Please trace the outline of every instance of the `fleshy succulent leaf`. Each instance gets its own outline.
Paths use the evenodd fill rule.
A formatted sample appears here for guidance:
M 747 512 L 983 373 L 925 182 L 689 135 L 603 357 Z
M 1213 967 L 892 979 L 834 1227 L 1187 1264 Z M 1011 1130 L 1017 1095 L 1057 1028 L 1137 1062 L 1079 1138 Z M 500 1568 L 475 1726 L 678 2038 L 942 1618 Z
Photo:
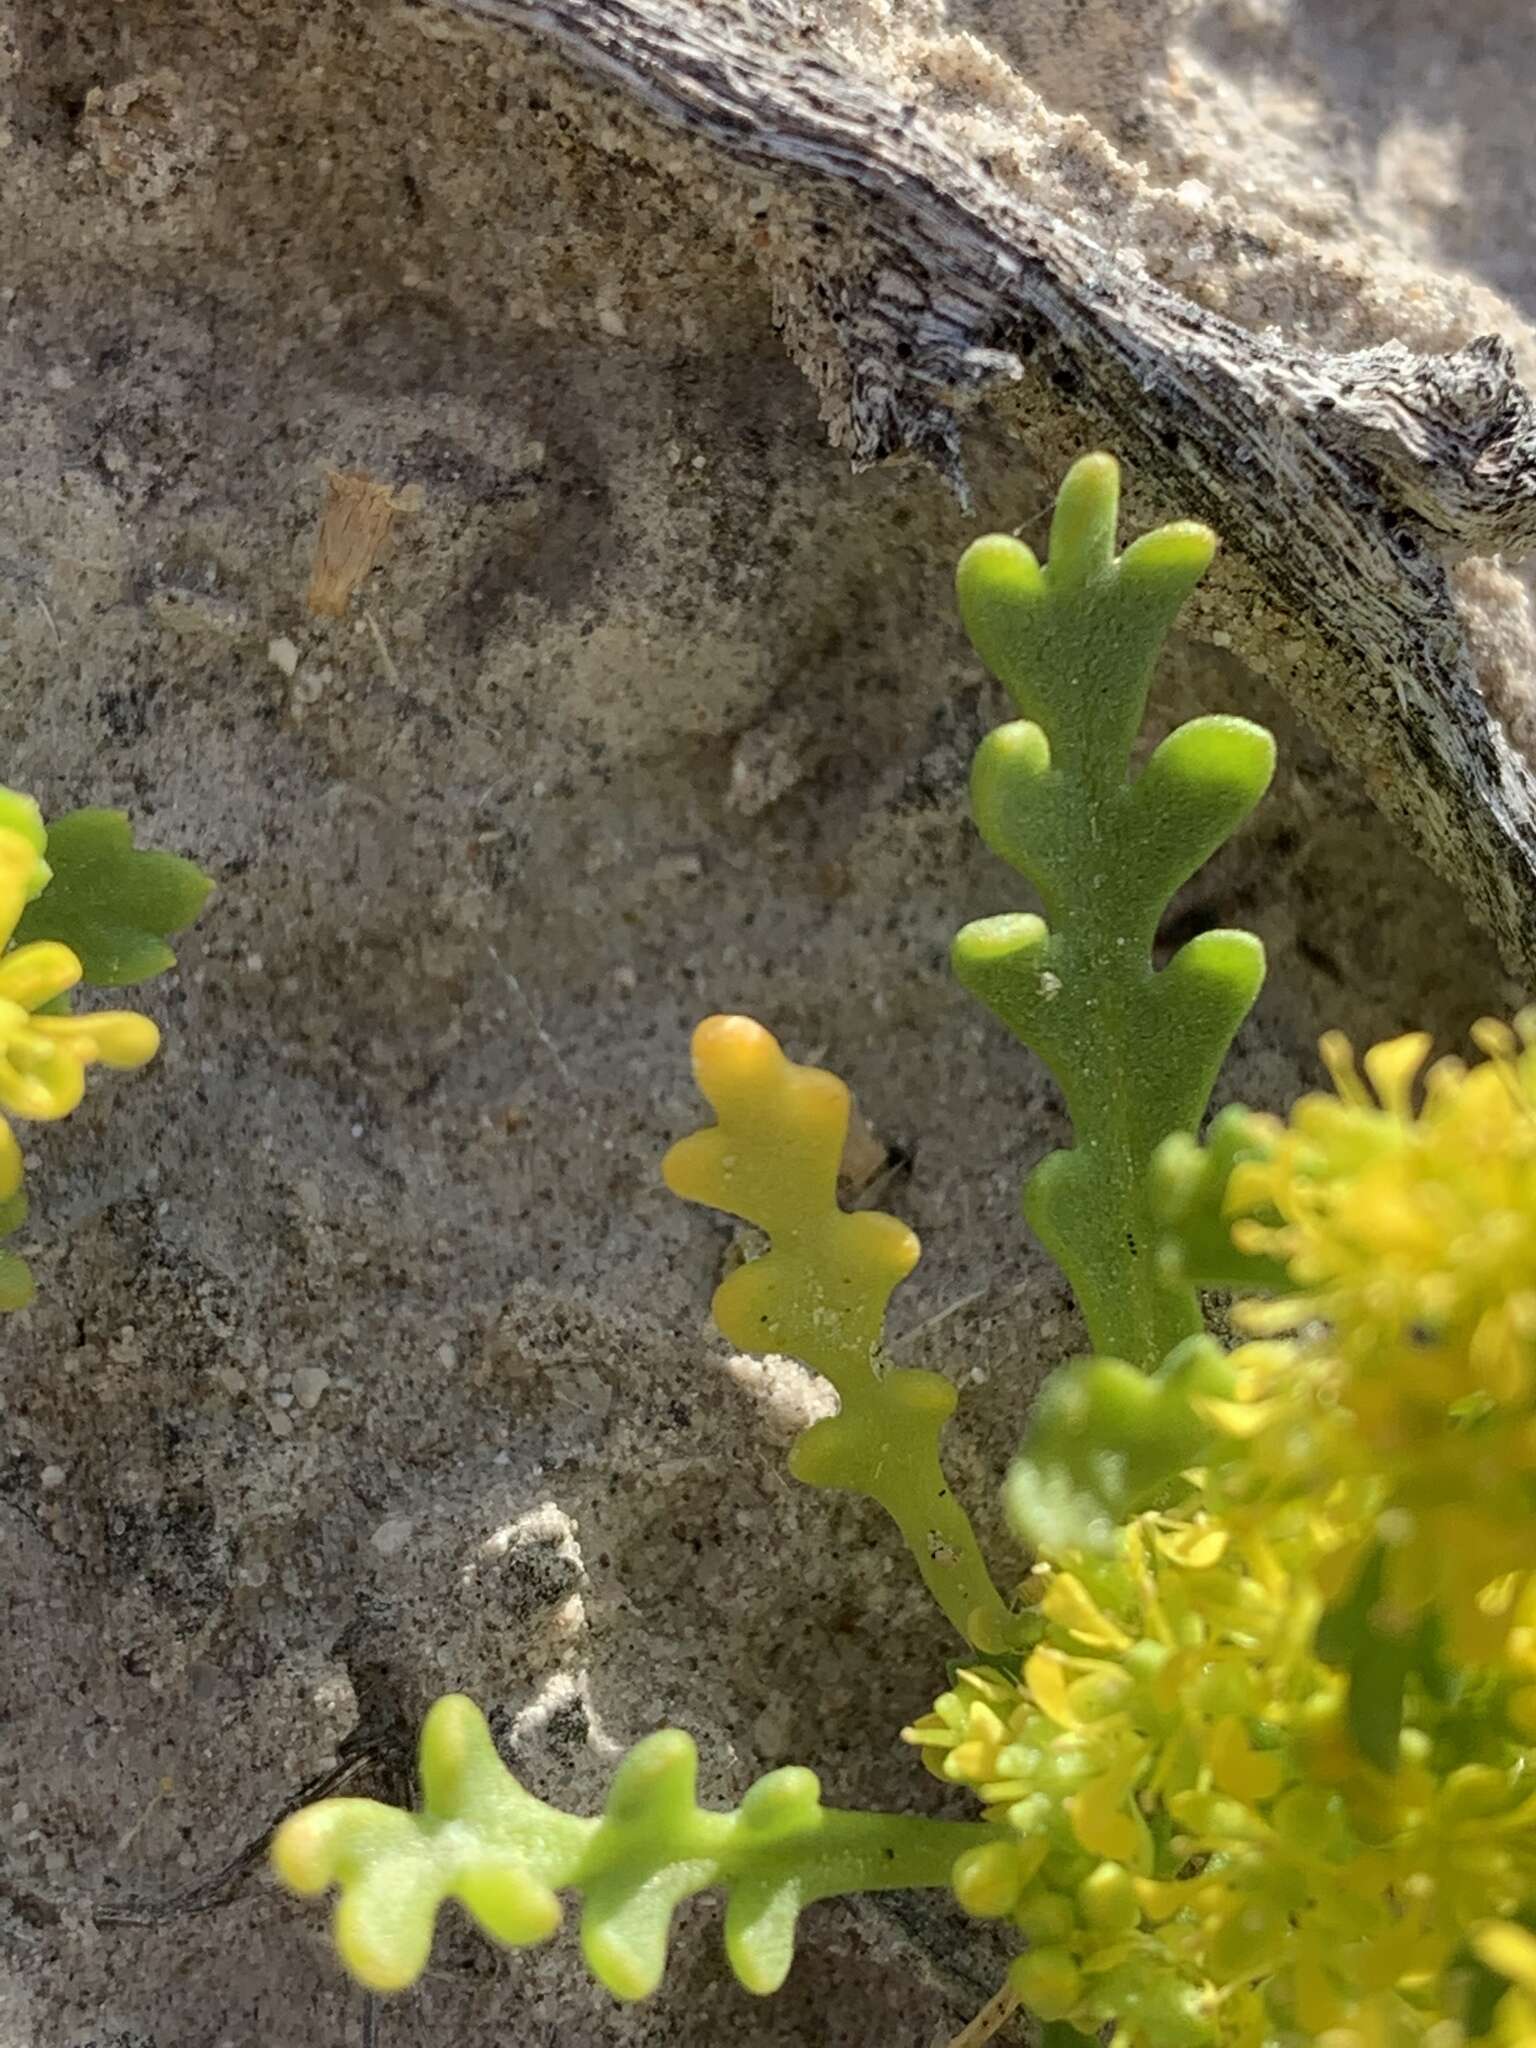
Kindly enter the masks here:
M 273 1837 L 272 1864 L 281 1882 L 303 1896 L 340 1888 L 332 1929 L 339 1957 L 357 1980 L 374 1991 L 402 1990 L 427 1964 L 437 1913 L 448 1899 L 457 1900 L 491 1939 L 515 1947 L 544 1941 L 560 1924 L 559 1890 L 582 1893 L 581 1947 L 592 1974 L 621 2000 L 645 1998 L 661 1980 L 674 1910 L 688 1897 L 714 1886 L 726 1892 L 726 1948 L 738 1981 L 755 1994 L 776 1991 L 791 1964 L 798 1913 L 809 1903 L 843 1892 L 946 1886 L 957 1858 L 1006 1832 L 989 1824 L 841 1812 L 823 1807 L 815 1774 L 797 1767 L 776 1771 L 754 1785 L 735 1812 L 709 1812 L 695 1803 L 697 1760 L 691 1737 L 669 1728 L 646 1738 L 619 1764 L 603 1815 L 589 1819 L 567 1815 L 530 1795 L 502 1765 L 486 1722 L 470 1700 L 454 1695 L 436 1702 L 422 1727 L 420 1768 L 423 1807 L 411 1814 L 366 1799 L 329 1798 L 288 1818 Z
M 1263 1157 L 1266 1141 L 1263 1122 L 1236 1104 L 1220 1112 L 1212 1121 L 1202 1144 L 1186 1132 L 1173 1133 L 1159 1148 L 1153 1159 L 1150 1184 L 1152 1208 L 1160 1230 L 1157 1255 L 1161 1269 L 1173 1281 L 1205 1287 L 1277 1292 L 1288 1284 L 1284 1265 L 1264 1255 L 1239 1250 L 1232 1240 L 1231 1184 L 1236 1167 Z
M 919 1258 L 918 1240 L 897 1218 L 874 1212 L 845 1213 L 837 1203 L 837 1177 L 852 1105 L 847 1087 L 832 1074 L 790 1062 L 770 1033 L 747 1017 L 719 1016 L 700 1024 L 693 1039 L 694 1076 L 719 1121 L 673 1145 L 662 1167 L 672 1192 L 747 1220 L 768 1234 L 770 1249 L 730 1273 L 715 1292 L 712 1314 L 723 1335 L 742 1350 L 790 1355 L 827 1377 L 839 1396 L 839 1413 L 810 1426 L 792 1448 L 791 1470 L 806 1483 L 859 1492 L 878 1502 L 896 1521 L 930 1590 L 961 1633 L 985 1647 L 1004 1647 L 1013 1620 L 988 1575 L 968 1520 L 945 1480 L 939 1460 L 939 1438 L 957 1398 L 950 1383 L 936 1372 L 883 1370 L 877 1351 L 890 1294 Z
M 1250 934 L 1211 930 L 1188 942 L 1161 973 L 1153 969 L 1152 944 L 1172 894 L 1243 820 L 1269 784 L 1274 746 L 1265 730 L 1238 717 L 1201 717 L 1168 736 L 1133 780 L 1130 757 L 1159 644 L 1216 547 L 1207 529 L 1185 522 L 1146 536 L 1115 558 L 1119 471 L 1110 456 L 1092 455 L 1075 464 L 1060 489 L 1045 566 L 1019 540 L 993 535 L 973 543 L 956 572 L 960 609 L 973 644 L 1024 714 L 981 743 L 972 778 L 973 811 L 985 841 L 1038 888 L 1046 914 L 987 918 L 959 933 L 952 955 L 957 976 L 1050 1065 L 1067 1099 L 1076 1145 L 1038 1167 L 1025 1193 L 1025 1215 L 1072 1281 L 1097 1349 L 1148 1370 L 1201 1325 L 1193 1287 L 1159 1258 L 1148 1188 L 1152 1155 L 1169 1133 L 1196 1131 L 1221 1061 L 1263 978 L 1263 950 Z
M 485 1721 L 470 1701 L 453 1695 L 436 1703 L 423 1725 L 420 1750 L 421 1812 L 412 1814 L 366 1799 L 326 1799 L 290 1817 L 273 1838 L 274 1871 L 290 1890 L 309 1896 L 336 1885 L 341 1893 L 332 1926 L 338 1952 L 353 1976 L 373 1990 L 396 1990 L 414 1981 L 425 1965 L 437 1911 L 445 1900 L 456 1897 L 493 1939 L 519 1945 L 542 1940 L 554 1931 L 560 1917 L 551 1882 L 565 1882 L 594 1823 L 573 1820 L 532 1797 L 501 1765 Z
M 13 1312 L 27 1307 L 35 1295 L 35 1284 L 27 1261 L 14 1251 L 0 1247 L 0 1312 Z M 0 1201 L 0 1238 L 8 1237 L 21 1228 L 28 1214 L 28 1200 L 24 1193 L 18 1190 Z
M 147 979 L 173 965 L 176 956 L 166 939 L 193 923 L 214 884 L 191 861 L 172 854 L 135 848 L 132 824 L 123 812 L 100 809 L 71 812 L 48 827 L 47 850 L 53 879 L 24 913 L 16 934 L 18 942 L 51 939 L 67 945 L 80 960 L 87 983 L 105 987 L 127 986 Z
M 1233 1367 L 1213 1340 L 1196 1336 L 1177 1348 L 1158 1371 L 1147 1375 L 1119 1360 L 1095 1358 L 1076 1361 L 1053 1374 L 1038 1397 L 1007 1481 L 1005 1498 L 1011 1524 L 1024 1543 L 1054 1563 L 1113 1547 L 1125 1516 L 1150 1503 L 1178 1475 L 1207 1456 L 1220 1439 L 1200 1408 L 1202 1398 L 1230 1399 L 1234 1384 Z

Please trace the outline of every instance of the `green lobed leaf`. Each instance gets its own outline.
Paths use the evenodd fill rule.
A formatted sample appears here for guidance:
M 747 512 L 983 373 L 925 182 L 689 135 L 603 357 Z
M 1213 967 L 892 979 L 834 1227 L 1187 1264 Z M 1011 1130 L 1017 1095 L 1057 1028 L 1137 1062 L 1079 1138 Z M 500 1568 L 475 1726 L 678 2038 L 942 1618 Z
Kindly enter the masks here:
M 745 1989 L 762 1995 L 778 1989 L 791 1964 L 798 1913 L 816 1900 L 845 1892 L 946 1886 L 957 1857 L 1008 1832 L 988 1824 L 824 1809 L 816 1775 L 798 1766 L 772 1772 L 751 1787 L 735 1812 L 709 1812 L 696 1805 L 697 1754 L 690 1736 L 671 1728 L 643 1739 L 618 1766 L 600 1818 L 567 1816 L 528 1793 L 502 1764 L 483 1716 L 469 1699 L 453 1695 L 436 1702 L 423 1725 L 420 1750 L 421 1810 L 411 1814 L 363 1798 L 329 1798 L 288 1818 L 275 1834 L 270 1855 L 279 1880 L 301 1896 L 340 1889 L 332 1930 L 341 1960 L 358 1981 L 377 1992 L 402 1989 L 426 1968 L 438 1910 L 455 1899 L 489 1938 L 513 1947 L 547 1940 L 560 1923 L 559 1890 L 582 1893 L 581 1944 L 589 1969 L 617 1998 L 634 2001 L 654 1991 L 663 1973 L 673 1915 L 684 1899 L 713 1886 L 726 1892 L 725 1942 L 731 1966 Z
M 1119 470 L 1109 456 L 1092 455 L 1072 466 L 1058 496 L 1046 565 L 1016 538 L 988 535 L 968 549 L 956 573 L 961 615 L 978 653 L 1008 689 L 1021 716 L 984 739 L 972 773 L 972 807 L 984 841 L 1036 885 L 1045 912 L 986 918 L 965 928 L 952 949 L 956 975 L 1052 1068 L 1065 1096 L 1076 1142 L 1040 1166 L 1026 1187 L 1025 1215 L 1072 1282 L 1097 1350 L 1149 1371 L 1201 1323 L 1190 1282 L 1159 1259 L 1148 1185 L 1154 1152 L 1171 1133 L 1196 1131 L 1221 1062 L 1263 979 L 1263 950 L 1251 934 L 1211 930 L 1190 941 L 1161 972 L 1152 964 L 1155 933 L 1175 891 L 1239 825 L 1266 790 L 1274 765 L 1273 739 L 1239 717 L 1200 717 L 1168 736 L 1134 777 L 1132 751 L 1160 643 L 1215 550 L 1214 535 L 1187 521 L 1145 536 L 1115 557 Z
M 28 1306 L 35 1295 L 35 1284 L 28 1264 L 18 1253 L 0 1247 L 0 1313 L 17 1311 Z M 28 1213 L 28 1201 L 24 1191 L 19 1191 L 0 1203 L 0 1237 L 8 1237 L 23 1226 Z
M 35 1296 L 35 1282 L 28 1263 L 20 1255 L 8 1250 L 0 1250 L 0 1312 L 16 1312 L 28 1307 Z
M 968 1517 L 941 1469 L 940 1439 L 957 1400 L 952 1384 L 934 1371 L 885 1369 L 878 1350 L 888 1298 L 918 1258 L 918 1240 L 896 1218 L 873 1211 L 845 1212 L 838 1201 L 838 1177 L 849 1126 L 851 1095 L 833 1074 L 792 1063 L 769 1032 L 747 1017 L 715 1016 L 699 1025 L 693 1040 L 695 1076 L 718 1121 L 677 1141 L 662 1164 L 671 1191 L 740 1217 L 766 1233 L 769 1249 L 732 1271 L 717 1288 L 712 1305 L 716 1325 L 741 1350 L 788 1354 L 825 1376 L 838 1395 L 838 1411 L 805 1429 L 792 1448 L 790 1469 L 804 1483 L 858 1492 L 878 1502 L 895 1521 L 930 1591 L 959 1632 L 974 1644 L 1001 1647 L 1011 1639 L 1015 1619 L 991 1580 Z
M 87 983 L 115 988 L 141 982 L 173 965 L 176 957 L 166 939 L 193 923 L 214 884 L 193 862 L 172 854 L 135 848 L 132 825 L 125 813 L 111 810 L 80 810 L 60 819 L 48 827 L 47 852 L 53 880 L 24 913 L 16 932 L 17 941 L 56 940 L 70 947 L 80 959 Z
M 1266 1141 L 1252 1112 L 1233 1104 L 1213 1118 L 1203 1144 L 1184 1131 L 1169 1136 L 1153 1157 L 1150 1184 L 1153 1213 L 1162 1229 L 1157 1253 L 1161 1268 L 1169 1277 L 1204 1287 L 1279 1293 L 1289 1284 L 1286 1269 L 1279 1261 L 1239 1251 L 1232 1240 L 1226 1190 L 1236 1166 L 1263 1156 Z
M 1097 1358 L 1075 1361 L 1054 1373 L 1038 1397 L 1006 1483 L 1005 1504 L 1014 1532 L 1037 1554 L 1055 1561 L 1111 1549 L 1125 1516 L 1148 1504 L 1183 1471 L 1207 1457 L 1219 1439 L 1200 1411 L 1200 1397 L 1231 1398 L 1235 1378 L 1230 1362 L 1211 1339 L 1198 1335 L 1179 1346 L 1156 1373 L 1146 1374 L 1119 1360 Z

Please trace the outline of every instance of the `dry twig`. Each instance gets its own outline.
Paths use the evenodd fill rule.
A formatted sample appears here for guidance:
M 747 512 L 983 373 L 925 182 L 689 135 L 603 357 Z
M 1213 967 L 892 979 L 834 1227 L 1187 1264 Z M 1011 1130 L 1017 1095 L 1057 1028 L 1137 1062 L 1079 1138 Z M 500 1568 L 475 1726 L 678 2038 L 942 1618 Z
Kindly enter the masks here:
M 1536 972 L 1536 779 L 1481 696 L 1446 569 L 1465 554 L 1518 556 L 1536 546 L 1536 414 L 1501 340 L 1485 336 L 1450 357 L 1420 357 L 1397 345 L 1333 355 L 1246 330 L 1195 305 L 1002 185 L 872 81 L 840 68 L 800 37 L 786 0 L 733 5 L 685 0 L 445 0 L 459 11 L 532 36 L 591 80 L 619 87 L 639 120 L 627 125 L 635 152 L 676 159 L 679 136 L 706 149 L 715 182 L 732 173 L 778 183 L 786 204 L 754 244 L 771 277 L 788 345 L 816 386 L 832 435 L 860 465 L 907 452 L 928 456 L 962 487 L 960 424 L 977 407 L 1074 420 L 1077 438 L 1112 445 L 1163 509 L 1206 518 L 1223 536 L 1228 556 L 1218 595 L 1234 646 L 1273 677 L 1492 932 L 1511 966 Z

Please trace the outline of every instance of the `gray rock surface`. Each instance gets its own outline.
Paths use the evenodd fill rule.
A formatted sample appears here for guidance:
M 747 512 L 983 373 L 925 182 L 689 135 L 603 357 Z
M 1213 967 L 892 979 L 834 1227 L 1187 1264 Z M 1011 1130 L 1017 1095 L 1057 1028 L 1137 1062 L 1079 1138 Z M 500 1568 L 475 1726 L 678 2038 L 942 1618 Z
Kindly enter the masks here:
M 952 559 L 983 525 L 1037 527 L 1053 479 L 1025 440 L 977 434 L 975 519 L 916 467 L 849 477 L 779 346 L 762 282 L 701 191 L 603 153 L 604 114 L 519 48 L 362 0 L 14 0 L 0 7 L 1 646 L 4 776 L 58 810 L 91 800 L 131 808 L 149 840 L 197 855 L 221 885 L 175 976 L 150 992 L 166 1052 L 31 1145 L 38 1305 L 3 1330 L 0 2040 L 24 2048 L 180 2048 L 311 2043 L 928 2043 L 957 2028 L 996 1982 L 986 1950 L 950 1909 L 818 1908 L 787 1993 L 758 2005 L 728 1979 L 711 1904 L 687 1912 L 659 1999 L 623 2012 L 581 1975 L 573 1935 L 514 1959 L 446 1927 L 428 1981 L 371 2021 L 326 1954 L 320 1919 L 252 1874 L 199 1893 L 359 1731 L 378 1760 L 357 1785 L 390 1796 L 422 1707 L 444 1689 L 471 1691 L 536 1791 L 590 1807 L 621 1748 L 666 1721 L 697 1735 L 708 1793 L 729 1801 L 765 1766 L 809 1761 L 837 1801 L 942 1803 L 894 1734 L 936 1689 L 950 1645 L 872 1510 L 794 1488 L 782 1452 L 812 1395 L 795 1372 L 728 1359 L 705 1315 L 729 1233 L 659 1189 L 658 1156 L 696 1118 L 686 1034 L 708 1009 L 745 1008 L 849 1077 L 879 1138 L 911 1155 L 882 1197 L 923 1235 L 928 1255 L 896 1303 L 898 1348 L 965 1386 L 951 1456 L 1006 1568 L 991 1498 L 1032 1383 L 1079 1339 L 1064 1290 L 1015 1218 L 1019 1172 L 1063 1131 L 1051 1086 L 947 978 L 953 926 L 1017 899 L 962 810 L 969 751 L 1003 707 L 962 641 L 948 597 Z M 1399 851 L 1360 792 L 1219 647 L 1180 642 L 1164 665 L 1153 722 L 1229 707 L 1274 721 L 1284 760 L 1273 799 L 1179 905 L 1183 925 L 1247 921 L 1269 944 L 1273 977 L 1223 1087 L 1275 1107 L 1315 1077 L 1314 1038 L 1332 1024 L 1362 1040 L 1422 1022 L 1448 1043 L 1515 995 L 1450 894 Z M 343 621 L 313 620 L 303 604 L 326 466 L 363 470 L 422 495 Z M 1326 77 L 1331 42 L 1306 1 L 1210 9 L 1207 62 L 1236 91 L 1246 53 L 1291 21 Z M 1528 214 L 1462 224 L 1451 258 L 1535 302 Z M 1383 132 L 1360 117 L 1338 159 L 1345 185 Z M 1501 124 L 1481 126 L 1481 174 L 1497 178 Z M 1057 48 L 1040 84 L 1077 75 Z

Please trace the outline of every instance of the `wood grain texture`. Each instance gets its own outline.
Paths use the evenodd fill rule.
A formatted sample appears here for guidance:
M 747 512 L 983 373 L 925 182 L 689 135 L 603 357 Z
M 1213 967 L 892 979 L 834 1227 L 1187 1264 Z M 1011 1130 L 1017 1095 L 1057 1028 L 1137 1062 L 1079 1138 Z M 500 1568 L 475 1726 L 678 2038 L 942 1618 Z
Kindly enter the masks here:
M 1536 976 L 1536 778 L 1482 698 L 1445 572 L 1464 555 L 1518 556 L 1536 547 L 1536 413 L 1503 342 L 1489 335 L 1446 357 L 1423 357 L 1395 344 L 1349 354 L 1324 353 L 1246 330 L 1194 304 L 1002 185 L 883 89 L 820 56 L 781 0 L 443 0 L 443 4 L 538 41 L 588 79 L 616 87 L 666 138 L 687 137 L 707 150 L 717 171 L 746 175 L 776 195 L 768 268 L 790 350 L 816 386 L 832 438 L 860 465 L 914 453 L 936 463 L 963 493 L 961 425 L 973 407 L 1045 402 L 1073 408 L 1084 442 L 1111 446 L 1182 513 L 1209 521 L 1229 551 L 1229 594 L 1248 601 L 1230 639 L 1280 685 L 1492 933 L 1512 971 Z

